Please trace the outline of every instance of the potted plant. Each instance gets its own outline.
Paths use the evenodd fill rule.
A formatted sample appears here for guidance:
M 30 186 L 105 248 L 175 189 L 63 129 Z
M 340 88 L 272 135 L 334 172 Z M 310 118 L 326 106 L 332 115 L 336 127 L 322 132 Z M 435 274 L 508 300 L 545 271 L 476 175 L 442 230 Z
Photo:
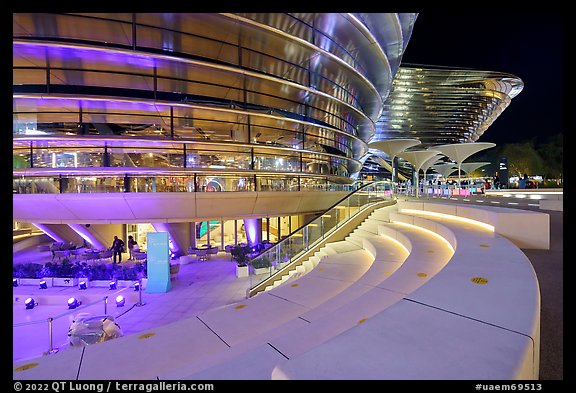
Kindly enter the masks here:
M 270 271 L 271 263 L 267 255 L 263 255 L 259 257 L 250 261 L 251 269 L 252 274 L 259 275 L 259 274 L 270 273 Z
M 232 258 L 237 264 L 236 269 L 236 277 L 247 277 L 249 273 L 248 266 L 250 248 L 246 246 L 235 245 L 235 246 L 231 248 L 231 252 Z

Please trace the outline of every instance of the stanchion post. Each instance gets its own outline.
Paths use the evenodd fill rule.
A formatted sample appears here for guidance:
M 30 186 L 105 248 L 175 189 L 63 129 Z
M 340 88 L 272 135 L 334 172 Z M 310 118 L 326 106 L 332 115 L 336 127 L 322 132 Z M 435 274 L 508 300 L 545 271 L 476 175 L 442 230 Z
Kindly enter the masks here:
M 54 318 L 50 317 L 48 319 L 49 340 L 49 348 L 47 352 L 44 354 L 49 355 L 58 352 L 58 349 L 54 349 L 53 346 L 53 328 L 52 323 Z
M 107 294 L 104 298 L 104 314 L 107 315 L 107 308 L 108 298 Z
M 139 293 L 139 299 L 137 304 L 135 305 L 139 307 L 144 305 L 144 303 L 142 301 L 142 281 L 140 277 L 138 280 L 139 287 L 138 285 Z

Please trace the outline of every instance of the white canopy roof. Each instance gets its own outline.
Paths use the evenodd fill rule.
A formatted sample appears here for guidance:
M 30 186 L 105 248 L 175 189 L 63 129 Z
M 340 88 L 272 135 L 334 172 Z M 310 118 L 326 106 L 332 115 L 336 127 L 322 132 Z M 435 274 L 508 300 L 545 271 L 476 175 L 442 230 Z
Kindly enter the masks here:
M 416 172 L 419 172 L 423 165 L 432 158 L 435 157 L 437 158 L 442 152 L 435 150 L 416 150 L 414 151 L 405 151 L 398 154 L 398 156 L 410 162 L 415 168 Z
M 434 146 L 433 149 L 438 150 L 443 154 L 447 156 L 458 163 L 462 163 L 465 159 L 479 151 L 496 146 L 496 143 L 486 142 L 474 142 L 470 143 L 460 143 Z
M 481 167 L 490 164 L 490 162 L 471 162 L 467 163 L 462 163 L 461 165 L 461 169 L 468 174 Z
M 421 143 L 421 141 L 416 139 L 390 139 L 388 140 L 384 140 L 371 143 L 367 146 L 370 148 L 375 149 L 382 151 L 386 153 L 391 157 L 393 157 L 410 147 L 417 145 Z
M 432 166 L 432 168 L 438 172 L 445 178 L 447 178 L 450 174 L 456 170 L 457 170 L 457 168 L 456 164 L 450 163 L 444 163 L 442 164 L 437 164 Z

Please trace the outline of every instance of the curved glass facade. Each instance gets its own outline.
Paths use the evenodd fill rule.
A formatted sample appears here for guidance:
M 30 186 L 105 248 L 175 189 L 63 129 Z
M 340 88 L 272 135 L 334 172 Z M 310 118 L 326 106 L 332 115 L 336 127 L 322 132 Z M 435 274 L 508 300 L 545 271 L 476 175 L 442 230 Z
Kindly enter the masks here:
M 190 13 L 33 14 L 17 13 L 13 15 L 13 104 L 14 192 L 31 192 L 37 188 L 16 186 L 44 178 L 51 179 L 59 192 L 71 192 L 67 184 L 76 184 L 75 190 L 105 190 L 96 185 L 84 187 L 82 177 L 107 179 L 109 184 L 123 178 L 122 191 L 142 191 L 147 178 L 166 178 L 179 190 L 190 190 L 189 181 L 193 178 L 193 190 L 202 190 L 202 179 L 213 176 L 236 180 L 219 182 L 226 190 L 311 189 L 350 184 L 352 175 L 358 173 L 381 115 L 415 19 L 416 14 L 294 14 L 266 13 L 212 14 Z

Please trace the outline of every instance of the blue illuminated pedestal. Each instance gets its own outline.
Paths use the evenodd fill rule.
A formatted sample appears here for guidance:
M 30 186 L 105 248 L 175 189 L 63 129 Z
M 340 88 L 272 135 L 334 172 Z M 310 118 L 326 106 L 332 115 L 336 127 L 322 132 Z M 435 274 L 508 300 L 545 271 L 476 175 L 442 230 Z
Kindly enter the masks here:
M 149 232 L 147 235 L 147 275 L 148 279 L 146 287 L 146 293 L 157 293 L 168 292 L 172 287 L 170 277 L 170 261 L 169 238 L 167 232 Z

